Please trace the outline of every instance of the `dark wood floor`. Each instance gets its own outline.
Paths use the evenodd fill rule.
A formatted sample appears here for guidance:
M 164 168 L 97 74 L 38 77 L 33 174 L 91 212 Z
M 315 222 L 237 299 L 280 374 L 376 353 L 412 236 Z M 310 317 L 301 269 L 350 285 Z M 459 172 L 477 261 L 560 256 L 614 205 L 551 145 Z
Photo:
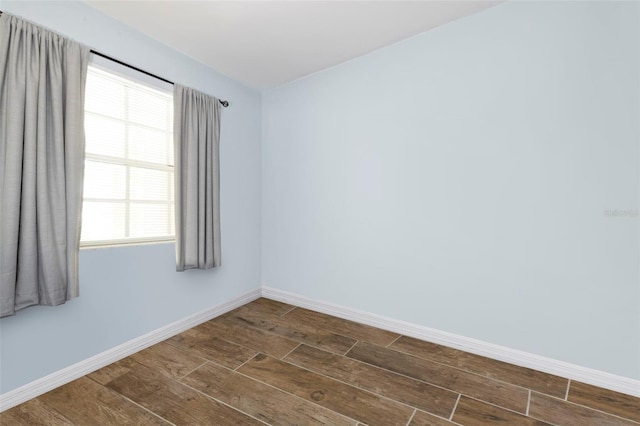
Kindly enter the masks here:
M 640 399 L 540 372 L 508 364 L 266 299 L 260 299 L 0 414 L 1 425 L 259 425 L 263 424 L 282 425 L 465 425 L 499 424 L 512 425 L 640 425 Z

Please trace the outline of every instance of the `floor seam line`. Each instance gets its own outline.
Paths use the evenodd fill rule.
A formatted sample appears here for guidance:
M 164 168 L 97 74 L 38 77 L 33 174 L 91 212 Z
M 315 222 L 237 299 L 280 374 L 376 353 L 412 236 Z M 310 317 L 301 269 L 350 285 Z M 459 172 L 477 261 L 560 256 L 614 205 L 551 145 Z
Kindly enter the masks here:
M 280 358 L 278 359 L 283 360 L 302 345 L 304 343 L 298 343 L 298 345 L 297 345 L 292 349 Z
M 100 386 L 102 386 L 106 389 L 113 392 L 122 397 L 133 404 L 141 408 L 147 412 L 148 412 L 154 416 L 170 424 L 170 425 L 177 426 L 176 424 L 172 422 L 160 415 L 154 411 L 145 407 L 137 402 L 126 396 L 117 391 L 114 390 L 103 385 Z
M 400 334 L 384 347 L 388 348 L 393 344 L 398 341 L 401 337 L 404 337 L 402 336 L 404 335 Z
M 231 409 L 245 415 L 258 421 L 261 423 L 269 425 L 268 424 L 268 423 L 256 417 L 237 408 L 232 406 L 231 405 L 212 396 L 208 395 L 201 391 L 185 383 L 181 382 L 183 385 L 202 395 L 207 398 L 215 401 L 226 406 Z
M 204 359 L 206 360 L 201 364 L 191 370 L 187 373 L 181 376 L 174 380 L 178 381 L 186 377 L 192 373 L 197 370 L 201 367 L 208 363 L 208 360 Z
M 337 412 L 317 403 L 317 402 L 306 399 L 288 391 L 271 384 L 260 379 L 249 375 L 240 371 L 234 370 L 227 367 L 214 361 L 208 361 L 218 366 L 228 370 L 233 371 L 248 379 L 253 380 L 264 385 L 293 397 L 299 400 L 313 405 L 332 412 L 337 414 L 347 419 L 353 420 L 358 423 L 363 423 L 358 420 L 344 414 Z
M 352 346 L 351 344 L 351 347 L 340 356 L 345 356 L 346 358 L 346 354 L 350 352 L 358 343 L 361 340 L 356 340 Z
M 411 422 L 415 416 L 417 412 L 417 409 L 414 408 L 414 410 L 410 417 L 409 418 L 406 424 L 406 426 L 409 426 Z
M 296 306 L 291 306 L 293 307 L 284 313 L 278 316 L 281 318 L 293 311 L 298 307 Z
M 569 405 L 583 408 L 601 414 L 630 422 L 634 424 L 640 425 L 640 422 L 623 416 L 592 407 L 571 401 L 566 401 L 561 398 L 555 397 L 538 392 L 537 393 L 544 396 L 561 402 Z
M 409 404 L 386 396 L 351 383 L 323 374 L 300 365 L 286 360 L 280 360 L 282 361 L 311 373 L 319 375 L 323 377 L 354 388 L 373 395 L 393 402 L 412 409 L 417 408 Z M 340 354 L 336 356 L 341 356 Z
M 387 348 L 377 345 L 373 345 L 385 349 L 391 350 L 420 360 L 434 363 L 441 366 L 478 377 L 487 380 L 491 382 L 496 382 L 501 384 L 505 384 L 511 386 L 524 390 L 529 390 L 528 387 L 512 383 L 504 380 L 498 379 L 481 374 L 458 367 L 443 363 L 432 359 L 414 355 L 394 348 Z M 539 392 L 539 393 L 553 397 L 553 395 L 550 395 L 543 392 Z M 392 369 L 387 371 L 393 371 Z M 400 372 L 395 374 L 401 374 Z
M 455 394 L 460 394 L 473 399 L 504 409 L 523 415 L 523 411 L 518 411 L 511 408 L 505 407 L 471 395 L 464 391 L 460 391 L 455 389 L 450 388 L 430 382 L 411 376 L 383 367 L 373 364 L 367 362 L 359 359 L 346 356 L 348 358 L 385 371 L 407 378 L 441 389 L 448 391 Z M 529 391 L 528 389 L 515 385 L 505 382 L 499 382 L 502 383 L 506 383 L 511 386 L 517 387 L 520 389 Z M 496 381 L 494 380 L 481 376 L 479 376 L 491 381 Z
M 453 418 L 456 410 L 457 408 L 462 395 L 463 394 L 459 394 L 457 399 L 450 416 L 448 420 L 451 421 L 452 421 Z
M 260 352 L 258 352 L 252 356 L 248 359 L 233 369 L 231 370 L 236 371 L 250 361 L 260 354 Z M 222 365 L 220 364 L 219 364 L 214 361 L 209 361 L 212 362 L 213 362 L 218 365 Z M 225 368 L 227 368 L 226 366 Z

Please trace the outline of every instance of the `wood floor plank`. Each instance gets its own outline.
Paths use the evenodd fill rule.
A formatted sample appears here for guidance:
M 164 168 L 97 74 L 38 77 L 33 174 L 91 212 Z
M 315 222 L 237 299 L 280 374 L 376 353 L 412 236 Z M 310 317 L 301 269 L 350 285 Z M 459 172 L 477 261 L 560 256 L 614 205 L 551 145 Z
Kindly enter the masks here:
M 266 320 L 263 314 L 247 311 L 242 311 L 230 316 L 226 318 L 229 322 L 234 322 L 242 326 L 247 326 L 278 335 L 295 341 L 317 347 L 334 353 L 343 354 L 351 348 L 356 343 L 355 339 L 337 334 L 333 332 L 303 324 L 293 322 L 290 318 L 284 317 L 270 317 Z
M 462 396 L 459 401 L 453 416 L 452 420 L 457 423 L 463 425 L 495 425 L 532 426 L 543 426 L 549 424 L 514 412 L 463 396 Z
M 271 425 L 333 425 L 338 426 L 355 425 L 357 422 L 332 411 L 247 377 L 237 372 L 212 363 L 207 363 L 179 381 L 210 396 Z
M 574 426 L 640 425 L 640 398 L 573 381 L 566 393 L 569 380 L 395 334 L 382 330 L 266 299 L 259 299 L 212 320 L 0 414 L 0 423 L 10 425 L 134 425 L 157 424 L 182 425 L 334 425 L 367 426 L 384 425 L 435 426 L 499 424 L 518 425 L 548 424 Z
M 223 426 L 242 425 L 262 425 L 263 423 L 206 396 L 174 380 L 170 379 L 153 369 L 138 363 L 127 373 L 108 383 L 107 387 L 125 396 L 131 400 L 177 425 L 219 425 Z
M 130 370 L 129 365 L 132 365 L 134 361 L 129 358 L 125 358 L 121 360 L 116 362 L 115 362 L 89 374 L 87 377 L 93 380 L 102 385 L 105 385 L 115 379 L 129 372 Z
M 457 393 L 433 386 L 421 381 L 403 376 L 356 360 L 337 355 L 304 345 L 302 345 L 286 356 L 284 360 L 324 375 L 353 385 L 437 415 L 444 417 L 450 417 L 458 397 Z
M 359 342 L 346 356 L 429 383 L 521 413 L 525 413 L 528 399 L 528 390 L 502 382 L 497 381 L 442 364 L 420 358 L 394 350 L 377 346 L 364 342 Z
M 419 410 L 418 410 L 411 421 L 409 426 L 450 426 L 457 424 L 450 421 Z
M 1 413 L 0 414 L 0 425 L 23 426 L 48 426 L 52 425 L 63 426 L 75 426 L 71 421 L 61 414 L 47 406 L 37 398 L 35 398 Z
M 141 363 L 173 379 L 177 379 L 182 377 L 207 361 L 207 360 L 190 352 L 178 348 L 164 341 L 159 343 L 100 369 L 87 376 L 100 384 L 105 385 L 124 374 L 130 371 L 131 367 Z
M 265 298 L 259 298 L 236 309 L 227 314 L 233 315 L 242 312 L 250 312 L 262 315 L 266 318 L 275 317 L 279 317 L 285 314 L 295 308 L 295 306 L 281 302 Z
M 412 408 L 326 377 L 263 354 L 259 354 L 237 370 L 242 373 L 329 409 L 372 426 L 379 425 L 400 425 L 405 426 L 413 412 Z
M 617 417 L 576 404 L 535 392 L 532 392 L 529 410 L 529 416 L 538 419 L 554 424 L 566 426 L 607 426 L 611 425 L 624 426 L 638 426 L 638 423 L 618 417 Z
M 211 334 L 226 340 L 278 358 L 282 357 L 294 348 L 299 345 L 299 342 L 262 330 L 257 329 L 238 324 L 226 318 L 220 318 L 204 323 L 197 327 Z
M 99 384 L 86 377 L 83 377 L 40 396 L 40 401 L 63 415 L 72 422 L 79 425 L 101 424 L 124 425 L 167 425 L 168 423 Z
M 403 335 L 389 347 L 418 357 L 435 361 L 491 378 L 520 386 L 560 398 L 564 398 L 568 384 L 568 379 L 527 368 L 518 366 L 462 351 L 409 337 Z
M 575 403 L 639 422 L 640 422 L 640 398 L 635 397 L 579 382 L 572 381 L 569 389 L 568 400 Z
M 208 360 L 196 355 L 192 352 L 185 351 L 174 346 L 166 342 L 161 342 L 155 345 L 130 356 L 132 360 L 161 372 L 171 378 L 176 379 L 181 378 Z
M 327 330 L 350 337 L 357 340 L 373 343 L 378 345 L 385 346 L 389 344 L 399 337 L 399 334 L 366 325 L 301 308 L 296 308 L 284 316 L 291 320 L 295 320 L 297 323 L 304 324 L 321 329 Z
M 209 330 L 205 327 L 198 326 L 172 337 L 165 341 L 169 344 L 203 358 L 223 365 L 230 368 L 235 368 L 257 354 L 257 351 L 217 337 L 214 330 Z

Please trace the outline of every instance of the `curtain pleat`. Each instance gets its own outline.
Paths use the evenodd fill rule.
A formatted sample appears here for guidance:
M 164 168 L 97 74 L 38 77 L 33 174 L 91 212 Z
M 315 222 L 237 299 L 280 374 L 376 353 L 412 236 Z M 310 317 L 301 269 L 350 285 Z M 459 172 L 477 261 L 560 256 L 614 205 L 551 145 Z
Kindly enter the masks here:
M 32 305 L 58 305 L 78 296 L 78 259 L 84 166 L 84 94 L 89 54 L 88 48 L 19 18 L 3 13 L 0 17 L 0 316 L 13 315 L 16 311 Z
M 174 84 L 174 119 L 175 169 L 176 198 L 175 202 L 176 214 L 176 271 L 183 271 L 189 269 L 208 269 L 221 265 L 220 211 L 219 200 L 220 185 L 219 158 L 220 121 L 221 108 L 218 99 L 186 87 Z

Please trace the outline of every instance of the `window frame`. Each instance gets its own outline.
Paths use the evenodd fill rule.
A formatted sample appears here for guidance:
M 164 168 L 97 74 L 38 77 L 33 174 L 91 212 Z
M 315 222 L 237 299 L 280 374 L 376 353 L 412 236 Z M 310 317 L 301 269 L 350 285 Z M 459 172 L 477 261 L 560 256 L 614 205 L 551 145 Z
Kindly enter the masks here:
M 80 249 L 92 249 L 170 243 L 175 243 L 175 165 L 151 162 L 126 158 L 129 151 L 129 137 L 125 134 L 125 157 L 121 157 L 89 153 L 85 152 L 85 166 L 88 161 L 93 161 L 103 164 L 113 164 L 125 166 L 126 174 L 126 187 L 124 199 L 89 198 L 84 196 L 83 192 L 82 202 L 98 202 L 121 203 L 125 205 L 125 232 L 129 232 L 130 208 L 132 203 L 141 204 L 154 204 L 167 205 L 169 218 L 174 217 L 173 235 L 153 237 L 119 238 L 100 240 L 80 241 Z M 147 200 L 131 200 L 130 195 L 130 167 L 169 172 L 167 177 L 174 176 L 169 183 L 169 192 L 167 201 Z M 159 80 L 127 67 L 96 55 L 91 55 L 89 66 L 106 73 L 111 74 L 118 78 L 128 80 L 135 84 L 146 86 L 153 90 L 169 95 L 173 98 L 173 85 Z M 91 115 L 125 123 L 129 123 L 129 120 L 112 117 L 89 111 L 85 109 L 85 116 Z M 156 130 L 160 129 L 139 123 L 132 123 L 136 126 Z M 173 120 L 169 110 L 167 120 Z M 174 148 L 172 140 L 170 149 Z

